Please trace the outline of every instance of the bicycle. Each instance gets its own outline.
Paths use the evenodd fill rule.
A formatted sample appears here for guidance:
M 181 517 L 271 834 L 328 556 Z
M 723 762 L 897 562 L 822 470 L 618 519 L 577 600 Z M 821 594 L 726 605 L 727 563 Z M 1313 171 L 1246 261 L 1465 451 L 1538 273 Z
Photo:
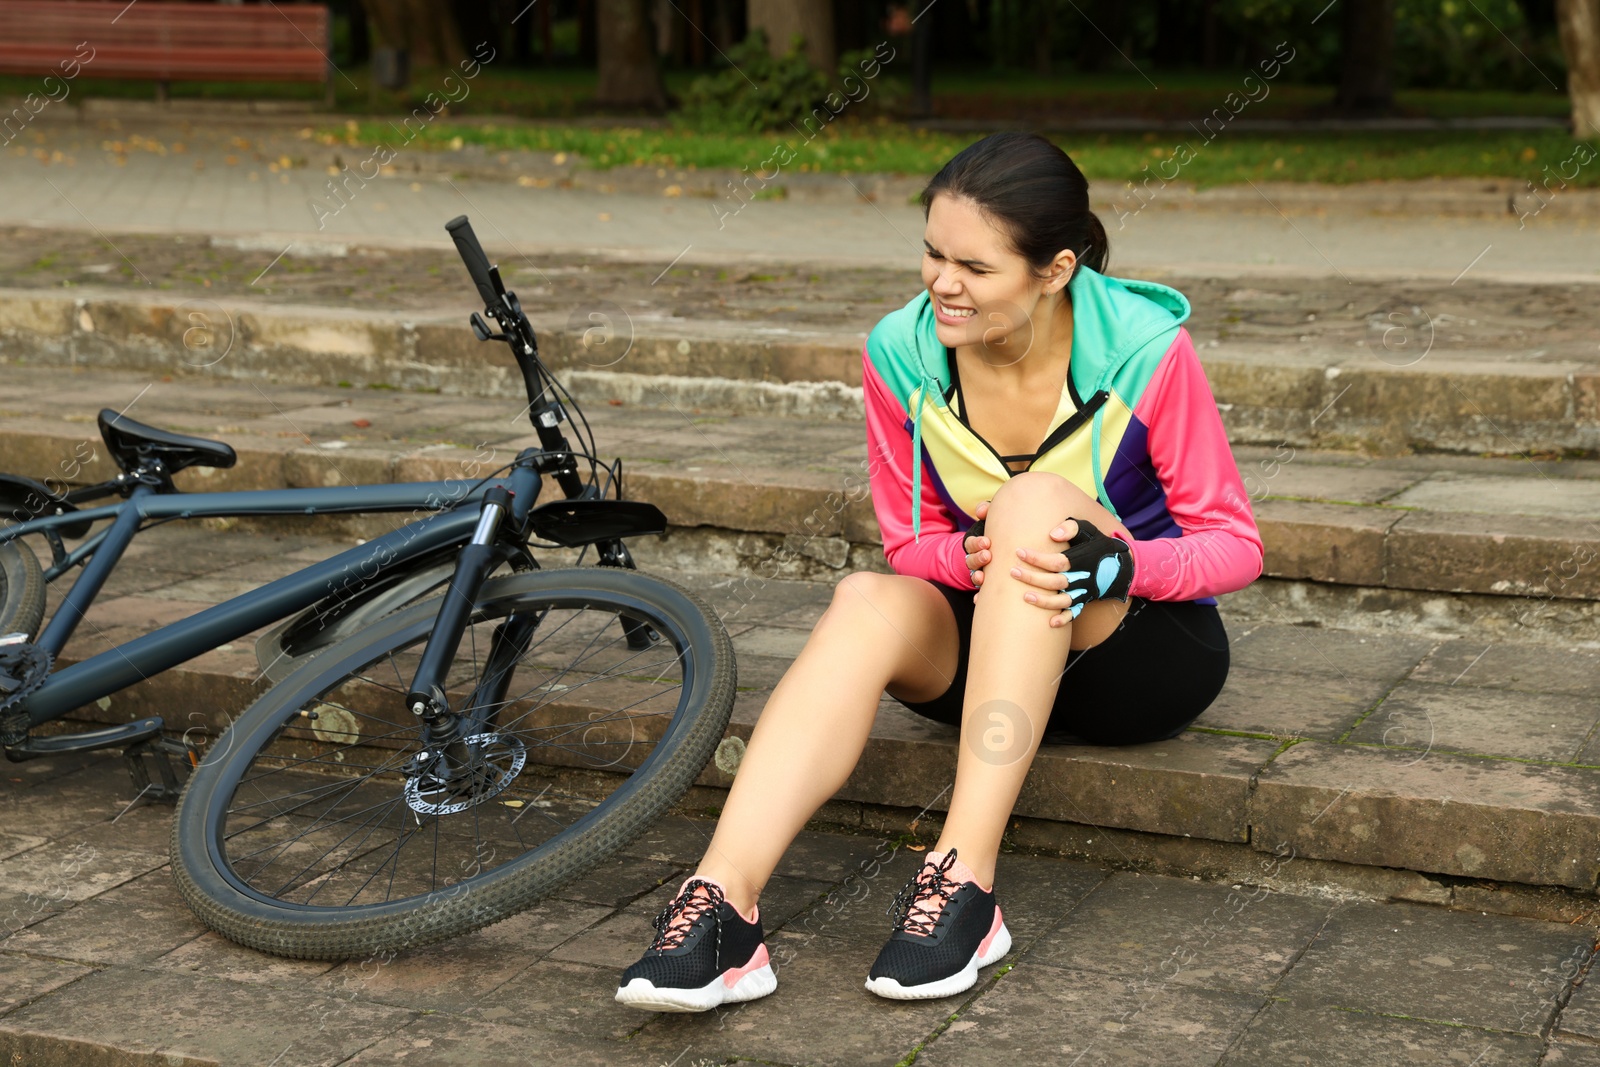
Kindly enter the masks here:
M 534 330 L 462 215 L 446 225 L 486 308 L 469 316 L 477 339 L 507 343 L 522 374 L 539 443 L 481 480 L 209 493 L 179 492 L 171 476 L 188 466 L 232 467 L 237 455 L 224 443 L 158 430 L 106 409 L 100 415 L 101 436 L 122 472 L 106 483 L 64 491 L 25 477 L 0 475 L 0 501 L 18 521 L 0 532 L 0 744 L 11 761 L 122 746 L 142 795 L 179 800 L 171 835 L 172 869 L 180 895 L 207 925 L 241 945 L 296 958 L 342 959 L 425 945 L 507 918 L 592 868 L 636 836 L 688 790 L 721 740 L 735 697 L 733 646 L 719 618 L 698 596 L 672 581 L 639 572 L 622 538 L 666 531 L 666 516 L 651 504 L 621 499 L 621 461 L 602 466 L 581 409 L 539 359 Z M 59 670 L 51 667 L 128 545 L 142 528 L 180 518 L 413 511 L 424 516 L 307 568 Z M 42 736 L 33 731 L 92 701 L 272 624 L 256 651 L 271 687 L 200 753 L 188 740 L 168 737 L 160 717 L 76 733 Z M 78 577 L 42 631 L 46 585 L 81 565 Z M 579 548 L 578 566 L 540 569 L 533 547 Z M 584 428 L 574 452 L 558 423 L 569 418 L 558 388 Z M 49 543 L 48 570 L 21 539 L 33 534 Z M 547 475 L 562 497 L 535 505 Z M 592 544 L 600 565 L 580 565 Z M 117 505 L 82 506 L 117 494 Z

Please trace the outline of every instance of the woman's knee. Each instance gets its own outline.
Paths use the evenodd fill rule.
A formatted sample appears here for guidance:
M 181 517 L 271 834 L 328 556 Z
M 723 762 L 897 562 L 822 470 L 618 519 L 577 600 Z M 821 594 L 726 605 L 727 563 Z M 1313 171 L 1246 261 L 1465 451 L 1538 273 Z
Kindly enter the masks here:
M 823 617 L 835 622 L 861 620 L 862 625 L 874 628 L 886 624 L 892 625 L 907 613 L 908 598 L 914 593 L 909 584 L 928 585 L 922 579 L 870 571 L 857 571 L 846 575 L 837 582 L 828 608 Z
M 936 586 L 919 577 L 858 570 L 838 580 L 825 620 L 832 616 L 832 627 L 845 627 L 845 645 L 870 659 L 877 667 L 887 670 L 890 694 L 916 701 L 937 697 L 955 670 L 959 656 L 959 630 L 950 608 Z
M 875 604 L 894 596 L 893 584 L 903 576 L 867 571 L 855 571 L 844 576 L 836 583 L 830 605 L 830 610 L 835 607 L 842 607 L 849 611 Z
M 1046 514 L 1057 517 L 1065 517 L 1074 512 L 1084 511 L 1088 507 L 1100 507 L 1085 492 L 1062 476 L 1047 471 L 1026 471 L 1016 475 L 999 487 L 990 505 L 986 528 L 1007 516 Z
M 1052 526 L 1069 518 L 1084 518 L 1106 533 L 1126 529 L 1104 506 L 1075 484 L 1062 476 L 1049 471 L 1025 471 L 1013 476 L 996 491 L 986 518 L 985 532 L 993 537 L 997 527 L 1003 528 L 1019 523 L 1025 525 L 1025 535 L 1032 541 L 1038 539 L 1034 529 L 1043 521 L 1046 535 Z M 1059 551 L 1059 545 L 1053 542 L 1047 546 Z

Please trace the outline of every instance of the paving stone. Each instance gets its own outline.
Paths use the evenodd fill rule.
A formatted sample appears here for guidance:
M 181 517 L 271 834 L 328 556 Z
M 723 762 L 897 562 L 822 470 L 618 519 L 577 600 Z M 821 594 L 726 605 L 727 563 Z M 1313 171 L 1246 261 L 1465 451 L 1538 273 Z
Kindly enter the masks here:
M 0 869 L 0 887 L 12 892 L 50 900 L 75 902 L 88 899 L 165 865 L 166 855 L 75 842 L 70 844 L 57 840 L 24 854 Z
M 179 898 L 167 870 L 157 870 L 77 905 L 66 912 L 13 935 L 6 945 L 9 950 L 96 964 L 144 964 L 202 935 L 206 930 Z
M 1242 1038 L 1221 1061 L 1222 1067 L 1321 1067 L 1348 1064 L 1406 1064 L 1460 1067 L 1469 1063 L 1524 1067 L 1559 1061 L 1540 1059 L 1543 1043 L 1533 1036 L 1500 1033 L 1463 1026 L 1452 1026 L 1340 1009 L 1275 1001 L 1250 1026 Z
M 65 961 L 38 959 L 12 954 L 8 943 L 8 951 L 0 954 L 0 1015 L 26 1004 L 86 975 L 93 973 L 93 968 Z
M 622 854 L 642 857 L 668 864 L 693 866 L 701 859 L 710 843 L 715 827 L 715 820 L 669 815 L 657 820 L 637 838 L 622 849 Z
M 606 861 L 588 874 L 556 891 L 556 896 L 566 900 L 581 901 L 613 909 L 623 906 L 635 898 L 669 883 L 678 884 L 686 874 L 685 863 L 670 863 L 630 856 L 620 856 Z
M 34 1034 L 7 1029 L 4 1021 L 0 1021 L 0 1062 L 26 1064 L 30 1067 L 83 1067 L 109 1065 L 113 1067 L 221 1067 L 217 1060 L 209 1058 L 197 1058 L 174 1052 L 135 1052 L 101 1043 L 75 1040 L 53 1035 Z
M 1028 952 L 1027 962 L 1127 976 L 1151 983 L 1171 982 L 1238 991 L 1268 993 L 1321 926 L 1331 907 L 1326 902 L 1243 885 L 1238 888 L 1158 875 L 1114 871 Z
M 1188 731 L 1168 740 L 1125 746 L 1041 745 L 1014 809 L 1016 814 L 1098 825 L 1224 840 L 1246 840 L 1244 815 L 1253 777 L 1279 745 L 1275 741 Z
M 166 1053 L 220 1062 L 228 1067 L 271 1064 L 275 1067 L 331 1067 L 404 1025 L 415 1014 L 405 1010 L 354 1003 L 256 984 L 242 984 L 162 971 L 131 971 L 115 968 L 90 975 L 6 1016 L 0 1023 L 6 1042 L 17 1042 L 15 1035 L 32 1035 L 33 1040 L 61 1038 L 108 1046 L 135 1054 Z M 130 989 L 137 990 L 137 1008 L 130 1011 Z
M 1590 890 L 1600 870 L 1594 842 L 1600 831 L 1600 782 L 1583 769 L 1453 755 L 1303 741 L 1287 749 L 1261 770 L 1247 808 L 1253 846 L 1266 850 L 1285 848 L 1305 857 Z
M 131 849 L 153 855 L 165 856 L 169 851 L 171 824 L 176 810 L 172 804 L 140 801 L 111 820 L 86 827 L 74 836 L 74 841 L 91 847 Z
M 1421 905 L 1360 903 L 1338 909 L 1274 992 L 1304 1005 L 1326 1005 L 1535 1035 L 1551 1020 L 1567 987 L 1593 953 L 1593 933 L 1564 923 L 1488 916 Z
M 52 781 L 57 778 L 89 768 L 113 767 L 120 768 L 125 766 L 121 753 L 100 751 L 66 754 L 33 760 L 18 764 L 7 763 L 0 771 L 0 786 L 6 792 L 21 792 Z
M 1390 681 L 1318 672 L 1287 675 L 1283 672 L 1231 666 L 1226 683 L 1214 701 L 1192 725 L 1196 727 L 1270 734 L 1276 737 L 1306 737 L 1336 741 L 1386 693 Z
M 738 652 L 738 686 L 740 690 L 759 690 L 760 703 L 755 709 L 758 714 L 773 689 L 793 664 L 793 658 L 756 655 Z M 754 723 L 755 715 L 749 720 Z
M 1414 510 L 1394 525 L 1388 540 L 1386 583 L 1405 588 L 1585 599 L 1600 597 L 1600 577 L 1596 568 L 1582 566 L 1582 561 L 1593 560 L 1600 541 L 1600 530 L 1591 520 L 1503 514 L 1486 515 Z
M 1107 870 L 1087 862 L 1001 853 L 997 863 L 995 890 L 1002 907 L 1005 920 L 1015 942 L 1028 944 L 1054 927 L 1063 915 L 1070 915 L 1088 894 L 1108 877 Z
M 45 838 L 8 834 L 0 834 L 0 861 L 4 861 L 36 848 L 45 843 Z
M 1591 1039 L 1600 1040 L 1600 980 L 1592 980 L 1587 976 L 1577 985 L 1558 1019 L 1558 1030 Z
M 545 959 L 532 965 L 486 996 L 465 1013 L 488 1022 L 530 1027 L 605 1039 L 621 1039 L 651 1020 L 652 1015 L 620 1004 L 614 999 L 621 973 L 616 969 Z
M 70 836 L 92 824 L 108 821 L 127 809 L 137 794 L 124 762 L 118 757 L 51 780 L 48 789 L 32 789 L 0 797 L 0 823 L 13 827 L 26 827 L 30 834 L 53 840 Z M 0 872 L 0 884 L 5 880 Z
M 1600 709 L 1593 699 L 1561 694 L 1537 694 L 1407 681 L 1393 689 L 1376 711 L 1350 734 L 1348 741 L 1421 750 L 1430 749 L 1558 762 L 1575 761 L 1593 731 Z
M 1600 484 L 1584 480 L 1564 479 L 1560 481 L 1538 478 L 1461 473 L 1445 471 L 1434 473 L 1407 488 L 1388 502 L 1395 506 L 1441 511 L 1506 515 L 1532 515 L 1589 520 L 1600 513 Z
M 308 992 L 324 992 L 344 1000 L 379 1003 L 422 1009 L 462 1012 L 528 967 L 531 961 L 611 914 L 607 907 L 559 901 L 547 901 L 490 927 L 440 943 L 402 953 L 375 953 L 364 959 L 347 961 L 301 986 Z
M 294 959 L 272 955 L 236 944 L 215 933 L 208 932 L 157 958 L 151 966 L 156 969 L 225 980 L 236 983 L 308 989 L 313 979 L 328 972 L 336 965 L 328 961 Z
M 860 878 L 876 859 L 880 861 L 892 851 L 891 843 L 885 837 L 867 834 L 850 835 L 802 830 L 784 853 L 774 871 L 778 875 L 836 884 L 848 877 Z
M 1359 504 L 1376 504 L 1415 484 L 1425 476 L 1421 472 L 1378 466 L 1369 460 L 1353 458 L 1347 462 L 1329 462 L 1337 457 L 1321 452 L 1301 451 L 1288 453 L 1287 458 L 1276 450 L 1269 451 L 1258 448 L 1241 448 L 1236 445 L 1233 449 L 1248 494 L 1255 498 L 1264 491 L 1272 497 Z
M 711 605 L 725 626 L 777 624 L 776 620 L 791 613 L 814 610 L 818 617 L 832 599 L 833 583 L 766 579 L 760 575 L 717 577 L 708 582 L 695 575 L 670 568 L 651 566 L 648 570 L 681 583 L 686 583 Z
M 1293 673 L 1319 672 L 1357 678 L 1394 681 L 1415 666 L 1438 642 L 1432 638 L 1401 634 L 1386 633 L 1381 636 L 1315 627 L 1293 626 L 1268 623 L 1256 625 L 1235 635 L 1230 648 L 1232 666 Z
M 890 933 L 892 922 L 889 911 L 896 895 L 923 864 L 926 853 L 904 848 L 886 854 L 864 870 L 846 878 L 792 917 L 784 927 L 785 938 L 769 945 L 776 958 L 784 959 L 806 953 L 819 935 L 860 943 L 867 956 L 861 966 L 869 966 L 878 948 Z
M 484 1064 L 560 1064 L 578 1067 L 660 1067 L 664 1063 L 655 1052 L 638 1049 L 619 1042 L 589 1041 L 545 1030 L 493 1024 L 448 1016 L 427 1016 L 386 1037 L 347 1062 L 351 1065 L 403 1065 L 407 1067 L 479 1067 Z
M 1389 530 L 1403 513 L 1391 509 L 1271 499 L 1256 504 L 1253 509 L 1263 543 L 1265 572 L 1268 576 L 1371 586 L 1384 585 L 1386 538 Z
M 792 660 L 800 654 L 810 636 L 809 632 L 773 625 L 759 625 L 751 628 L 734 637 L 734 645 L 742 666 L 746 656 L 764 656 Z M 741 684 L 746 684 L 741 673 Z
M 779 970 L 777 991 L 758 1000 L 716 1009 L 703 1015 L 660 1015 L 633 1042 L 660 1055 L 659 1063 L 668 1063 L 682 1053 L 681 1063 L 740 1055 L 768 1063 L 864 1066 L 897 1064 L 964 1001 L 964 995 L 925 1001 L 890 1001 L 867 992 L 863 982 L 877 949 L 828 938 L 818 938 Z
M 0 948 L 8 947 L 10 938 L 71 908 L 72 902 L 57 898 L 0 890 Z
M 1213 1064 L 1259 1009 L 1266 999 L 1258 995 L 1162 983 L 1139 985 L 1121 977 L 1093 972 L 1030 966 L 1024 961 L 961 1012 L 960 1017 L 920 1052 L 917 1063 L 937 1067 L 1003 1063 L 1048 1063 L 1090 1067 L 1159 1064 L 1181 1067 Z
M 1411 679 L 1449 685 L 1461 685 L 1531 692 L 1569 693 L 1575 695 L 1600 696 L 1600 651 L 1588 648 L 1500 643 L 1465 638 L 1443 643 L 1425 658 L 1411 674 Z

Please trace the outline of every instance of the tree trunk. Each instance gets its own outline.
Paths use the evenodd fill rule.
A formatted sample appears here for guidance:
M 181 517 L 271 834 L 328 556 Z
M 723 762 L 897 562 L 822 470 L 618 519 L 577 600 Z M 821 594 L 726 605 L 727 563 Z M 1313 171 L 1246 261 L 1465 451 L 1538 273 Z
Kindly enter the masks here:
M 1336 106 L 1342 110 L 1372 112 L 1389 110 L 1393 105 L 1393 58 L 1395 29 L 1394 0 L 1344 0 L 1342 40 L 1341 77 L 1335 100 Z
M 1559 36 L 1568 71 L 1568 90 L 1572 106 L 1573 135 L 1580 139 L 1600 138 L 1600 0 L 1556 0 L 1556 11 Z
M 1036 7 L 1035 50 L 1035 73 L 1040 77 L 1048 77 L 1051 72 L 1052 16 L 1053 0 L 1035 0 Z
M 467 57 L 448 0 L 365 0 L 376 38 L 387 47 L 407 49 L 413 70 L 420 67 L 454 66 Z
M 809 63 L 817 69 L 832 76 L 837 63 L 832 0 L 748 0 L 748 28 L 764 30 L 773 56 L 780 56 L 788 52 L 793 35 L 800 34 L 804 39 L 804 52 Z
M 1218 29 L 1216 7 L 1216 0 L 1205 0 L 1203 17 L 1202 44 L 1202 68 L 1208 70 L 1215 70 L 1218 64 L 1217 33 Z
M 667 105 L 666 93 L 655 49 L 656 42 L 646 7 L 647 0 L 597 0 L 598 32 L 598 79 L 596 102 L 607 107 L 663 111 Z

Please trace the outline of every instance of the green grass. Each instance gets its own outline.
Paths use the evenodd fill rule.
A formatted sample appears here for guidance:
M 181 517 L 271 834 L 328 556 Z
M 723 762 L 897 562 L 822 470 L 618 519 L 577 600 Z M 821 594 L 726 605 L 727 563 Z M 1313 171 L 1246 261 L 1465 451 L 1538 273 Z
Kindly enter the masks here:
M 949 117 L 1013 116 L 1021 109 L 1063 116 L 1085 115 L 1181 119 L 1208 112 L 1241 87 L 1245 70 L 1160 70 L 1140 60 L 1159 88 L 1131 70 L 1087 74 L 1067 73 L 1045 78 L 1030 73 L 984 68 L 940 68 L 933 87 L 936 114 Z M 450 108 L 454 117 L 574 118 L 595 113 L 596 71 L 575 64 L 521 69 L 491 62 L 470 80 L 454 68 L 414 69 L 409 91 L 401 94 L 375 89 L 366 66 L 343 64 L 333 78 L 336 110 L 342 113 L 404 115 L 434 91 L 462 98 Z M 1565 93 L 1403 89 L 1396 94 L 1396 114 L 1434 118 L 1511 115 L 1562 118 L 1570 112 Z M 169 93 L 174 100 L 215 99 L 289 101 L 320 107 L 324 91 L 320 85 L 282 82 L 173 81 Z M 1320 114 L 1333 97 L 1332 86 L 1289 83 L 1281 78 L 1267 84 L 1267 95 L 1251 103 L 1245 113 L 1258 118 L 1297 118 Z M 96 78 L 86 75 L 71 82 L 71 103 L 90 97 L 153 100 L 156 88 L 151 80 Z M 41 76 L 0 75 L 0 96 L 17 98 L 40 91 Z M 703 71 L 671 68 L 663 74 L 669 92 L 680 96 Z M 903 98 L 909 85 L 904 71 L 889 70 L 880 76 L 882 85 L 894 84 Z
M 1539 180 L 1543 169 L 1571 159 L 1577 142 L 1561 130 L 1483 131 L 1248 133 L 1221 129 L 1209 143 L 1199 132 L 1064 134 L 1051 138 L 1065 148 L 1092 183 L 1150 182 L 1153 190 L 1164 176 L 1204 187 L 1267 180 L 1343 183 L 1440 177 Z M 584 165 L 603 170 L 624 166 L 682 169 L 722 168 L 759 170 L 782 142 L 795 151 L 791 172 L 931 174 L 979 134 L 934 132 L 885 121 L 852 123 L 841 117 L 812 139 L 797 131 L 788 135 L 714 135 L 673 128 L 621 127 L 597 128 L 576 123 L 553 125 L 464 124 L 438 120 L 421 129 L 409 147 L 441 147 L 473 143 L 495 150 L 522 149 L 576 155 Z M 380 121 L 325 134 L 365 146 L 382 142 L 397 150 L 405 144 L 405 130 Z M 1570 186 L 1600 186 L 1600 158 L 1584 166 L 1566 165 Z

